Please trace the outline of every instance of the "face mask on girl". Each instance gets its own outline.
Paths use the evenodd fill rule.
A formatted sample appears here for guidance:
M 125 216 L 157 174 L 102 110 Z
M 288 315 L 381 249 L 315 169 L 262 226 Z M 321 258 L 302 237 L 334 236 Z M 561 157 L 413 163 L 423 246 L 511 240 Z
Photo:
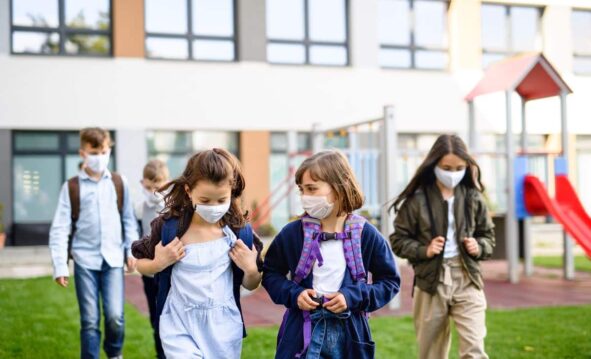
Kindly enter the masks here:
M 312 217 L 318 219 L 323 219 L 329 216 L 332 212 L 334 207 L 334 203 L 329 203 L 326 196 L 318 196 L 302 195 L 301 200 L 302 206 L 305 212 Z
M 217 223 L 228 211 L 230 207 L 231 202 L 227 200 L 227 202 L 220 205 L 207 205 L 195 204 L 194 207 L 196 213 L 200 216 L 206 221 L 212 224 Z
M 107 168 L 109 163 L 110 156 L 110 152 L 109 150 L 106 154 L 88 155 L 86 158 L 86 166 L 91 169 L 95 173 L 100 173 L 104 172 Z
M 437 178 L 446 188 L 452 189 L 456 187 L 461 181 L 465 175 L 466 169 L 458 171 L 447 171 L 442 169 L 438 166 L 436 166 L 434 171 Z

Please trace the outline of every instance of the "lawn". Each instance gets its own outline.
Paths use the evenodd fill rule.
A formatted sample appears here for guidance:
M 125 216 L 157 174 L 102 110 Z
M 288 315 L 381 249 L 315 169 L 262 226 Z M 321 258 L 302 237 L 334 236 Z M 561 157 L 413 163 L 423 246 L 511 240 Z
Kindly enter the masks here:
M 24 280 L 0 280 L 0 358 L 77 358 L 79 348 L 79 324 L 78 310 L 73 287 L 66 289 L 59 288 L 48 277 Z M 486 345 L 491 358 L 591 358 L 591 305 L 578 307 L 563 307 L 502 311 L 489 311 L 487 319 L 488 333 Z M 374 318 L 370 321 L 377 346 L 377 358 L 415 358 L 414 331 L 411 317 L 390 318 Z M 126 333 L 124 354 L 125 358 L 154 358 L 154 353 L 149 323 L 133 306 L 126 305 Z M 249 335 L 244 344 L 243 358 L 273 358 L 276 328 L 249 328 Z M 457 358 L 457 341 L 454 336 L 451 358 Z
M 534 258 L 534 265 L 543 267 L 552 268 L 562 268 L 563 262 L 562 256 L 538 256 Z M 582 271 L 591 272 L 591 259 L 585 256 L 581 255 L 579 256 L 575 256 L 575 269 L 578 271 Z

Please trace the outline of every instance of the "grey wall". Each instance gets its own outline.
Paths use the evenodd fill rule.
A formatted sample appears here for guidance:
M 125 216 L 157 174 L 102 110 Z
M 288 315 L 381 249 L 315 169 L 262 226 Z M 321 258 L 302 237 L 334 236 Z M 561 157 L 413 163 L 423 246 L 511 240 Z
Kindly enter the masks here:
M 239 0 L 237 9 L 238 17 L 237 25 L 238 31 L 238 55 L 240 61 L 245 61 L 266 62 L 266 19 L 265 21 L 266 11 L 265 0 Z
M 4 212 L 3 221 L 6 231 L 9 232 L 12 221 L 12 177 L 11 157 L 12 153 L 11 130 L 0 129 L 0 201 L 4 206 Z
M 0 0 L 0 55 L 7 54 L 10 52 L 10 0 Z

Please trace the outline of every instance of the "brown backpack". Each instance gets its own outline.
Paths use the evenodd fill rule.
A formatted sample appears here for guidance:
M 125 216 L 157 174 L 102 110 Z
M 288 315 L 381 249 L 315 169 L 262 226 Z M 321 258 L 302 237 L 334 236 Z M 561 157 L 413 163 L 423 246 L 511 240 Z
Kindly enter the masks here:
M 76 224 L 79 218 L 80 210 L 80 188 L 79 177 L 75 176 L 68 180 L 68 187 L 71 209 L 71 230 L 68 242 L 68 256 L 70 260 L 72 258 L 71 251 L 73 238 L 76 231 Z M 120 175 L 114 172 L 111 172 L 111 178 L 116 191 L 117 199 L 117 205 L 123 231 L 123 223 L 122 216 L 123 210 L 124 188 L 123 181 Z

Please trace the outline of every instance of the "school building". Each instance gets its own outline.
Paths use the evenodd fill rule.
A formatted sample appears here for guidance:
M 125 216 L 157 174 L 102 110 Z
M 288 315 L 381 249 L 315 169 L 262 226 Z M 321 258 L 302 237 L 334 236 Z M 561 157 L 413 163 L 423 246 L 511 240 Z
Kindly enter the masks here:
M 468 111 L 464 98 L 490 63 L 523 52 L 543 52 L 575 92 L 568 97 L 572 162 L 571 176 L 586 207 L 591 210 L 591 133 L 591 1 L 585 0 L 101 0 L 0 0 L 0 199 L 9 245 L 45 244 L 61 184 L 78 171 L 79 128 L 97 125 L 111 130 L 115 143 L 111 167 L 126 176 L 137 193 L 143 166 L 150 158 L 160 158 L 168 162 L 173 176 L 180 173 L 190 153 L 215 146 L 227 148 L 241 158 L 247 181 L 245 206 L 278 228 L 297 212 L 297 196 L 289 170 L 313 149 L 313 133 L 324 133 L 322 147 L 367 149 L 364 167 L 376 169 L 371 126 L 349 126 L 380 118 L 385 105 L 394 105 L 400 157 L 397 161 L 400 187 L 408 179 L 438 134 L 451 131 L 466 136 Z M 502 95 L 490 95 L 477 101 L 478 151 L 493 210 L 503 213 L 505 106 Z M 557 99 L 536 101 L 528 107 L 529 149 L 539 157 L 537 172 L 549 172 L 552 155 L 560 151 L 560 115 Z M 377 180 L 371 172 L 363 177 L 363 188 L 372 191 Z M 520 106 L 513 106 L 519 119 Z

